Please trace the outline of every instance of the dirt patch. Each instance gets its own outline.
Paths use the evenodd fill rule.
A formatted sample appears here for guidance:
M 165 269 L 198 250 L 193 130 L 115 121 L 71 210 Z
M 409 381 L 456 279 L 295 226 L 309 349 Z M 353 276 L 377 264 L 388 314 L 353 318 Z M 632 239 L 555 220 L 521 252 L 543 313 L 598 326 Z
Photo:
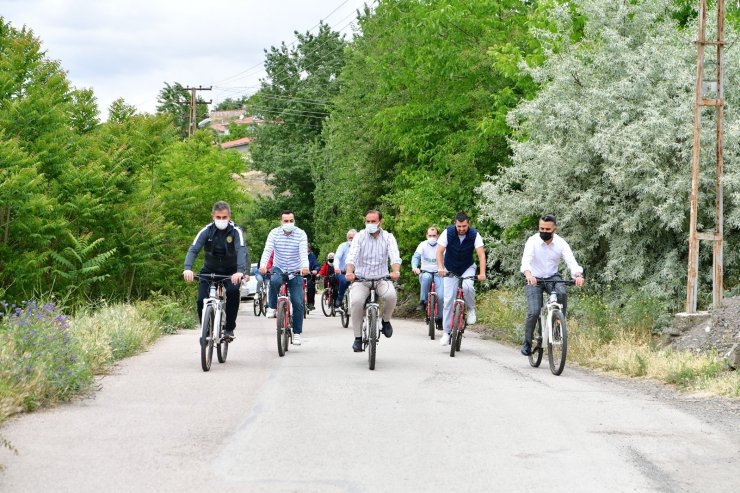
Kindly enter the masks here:
M 680 335 L 671 338 L 669 346 L 675 349 L 706 353 L 715 353 L 723 357 L 736 343 L 740 343 L 740 297 L 733 297 L 724 300 L 722 307 L 711 311 L 709 321 L 700 322 L 682 331 Z

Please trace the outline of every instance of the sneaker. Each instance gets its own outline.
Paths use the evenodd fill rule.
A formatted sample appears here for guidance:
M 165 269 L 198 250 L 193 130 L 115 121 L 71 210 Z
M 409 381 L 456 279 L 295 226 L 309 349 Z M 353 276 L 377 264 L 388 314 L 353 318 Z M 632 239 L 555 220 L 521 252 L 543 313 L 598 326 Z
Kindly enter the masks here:
M 362 346 L 362 339 L 360 338 L 355 338 L 354 342 L 352 347 L 354 352 L 361 352 L 363 351 Z
M 426 311 L 426 302 L 424 301 L 420 301 L 416 307 L 417 311 L 422 312 L 422 313 Z
M 307 307 L 309 311 L 311 311 L 315 310 L 315 305 L 313 304 L 307 304 Z
M 524 343 L 521 349 L 521 354 L 527 356 L 531 355 L 531 344 L 528 342 L 524 342 Z
M 446 333 L 444 333 L 440 341 L 440 345 L 442 346 L 446 346 L 450 345 L 450 334 Z
M 393 331 L 392 327 L 389 321 L 382 321 L 382 327 L 381 332 L 388 338 L 392 337 Z
M 292 344 L 295 345 L 301 345 L 301 334 L 295 333 L 292 336 Z
M 267 318 L 276 318 L 276 310 L 271 308 L 268 308 L 267 311 Z
M 225 330 L 224 334 L 224 338 L 228 340 L 229 342 L 235 340 L 234 331 L 233 329 L 231 330 Z
M 443 327 L 443 323 L 441 318 L 437 318 L 436 321 L 436 330 L 441 331 Z
M 474 309 L 467 310 L 466 323 L 469 325 L 475 324 L 477 320 L 476 313 Z

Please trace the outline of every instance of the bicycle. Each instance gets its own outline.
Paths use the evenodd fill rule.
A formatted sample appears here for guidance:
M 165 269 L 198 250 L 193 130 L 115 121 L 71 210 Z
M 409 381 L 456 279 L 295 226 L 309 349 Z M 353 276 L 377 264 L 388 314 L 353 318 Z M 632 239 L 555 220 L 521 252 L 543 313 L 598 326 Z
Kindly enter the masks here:
M 436 321 L 439 316 L 439 308 L 438 297 L 434 280 L 434 276 L 439 273 L 436 272 L 421 270 L 421 273 L 427 273 L 432 275 L 430 290 L 427 295 L 425 321 L 428 326 L 428 334 L 431 340 L 435 340 Z
M 326 288 L 322 291 L 321 302 L 322 311 L 326 317 L 333 317 L 337 314 L 334 306 L 335 294 L 334 290 L 332 286 L 332 275 L 327 278 L 328 283 Z
M 278 353 L 281 358 L 288 351 L 288 347 L 292 340 L 291 304 L 287 286 L 290 276 L 300 275 L 300 271 L 281 272 L 281 285 L 278 294 L 276 310 L 277 339 Z
M 192 277 L 197 279 L 210 281 L 209 294 L 207 298 L 203 300 L 203 308 L 202 312 L 200 346 L 201 365 L 204 372 L 210 371 L 214 346 L 216 346 L 218 363 L 224 363 L 228 355 L 229 339 L 224 336 L 226 319 L 224 310 L 226 302 L 226 296 L 223 281 L 232 277 L 228 275 L 208 274 L 197 274 Z M 217 331 L 215 337 L 213 331 Z
M 539 367 L 542 359 L 544 349 L 543 344 L 542 326 L 546 327 L 547 337 L 548 358 L 551 371 L 556 376 L 561 374 L 564 369 L 567 353 L 567 335 L 565 317 L 562 311 L 562 304 L 558 303 L 557 294 L 552 289 L 547 302 L 542 308 L 533 332 L 533 347 L 528 357 L 531 367 Z M 539 278 L 536 286 L 542 286 L 559 284 L 572 285 L 576 283 L 572 280 L 555 280 L 545 281 Z
M 466 306 L 464 298 L 463 282 L 468 279 L 475 280 L 477 276 L 459 276 L 451 272 L 447 272 L 445 277 L 453 277 L 458 279 L 457 294 L 453 304 L 451 322 L 450 345 L 450 357 L 454 357 L 456 351 L 460 351 L 462 339 L 466 325 Z
M 365 303 L 365 314 L 363 318 L 362 333 L 363 350 L 368 349 L 368 363 L 370 371 L 375 369 L 377 345 L 379 338 L 382 323 L 380 318 L 379 305 L 376 300 L 376 282 L 383 280 L 390 280 L 390 276 L 384 276 L 379 278 L 364 278 L 356 277 L 356 282 L 371 282 L 370 291 Z M 347 297 L 347 293 L 345 293 L 345 300 Z
M 341 320 L 341 324 L 343 328 L 348 328 L 350 320 L 349 301 L 349 290 L 350 286 L 348 286 L 346 290 L 343 298 L 341 304 L 340 316 Z
M 258 317 L 262 315 L 266 315 L 267 305 L 267 284 L 270 280 L 265 280 L 267 281 L 263 281 L 263 285 L 260 290 L 255 293 L 253 301 L 253 307 L 254 315 Z

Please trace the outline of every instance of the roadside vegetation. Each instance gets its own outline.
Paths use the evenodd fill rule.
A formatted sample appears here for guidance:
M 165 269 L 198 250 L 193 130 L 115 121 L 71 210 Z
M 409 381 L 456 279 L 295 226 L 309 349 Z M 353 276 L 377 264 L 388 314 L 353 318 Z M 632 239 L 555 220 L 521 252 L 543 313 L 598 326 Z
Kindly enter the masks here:
M 705 352 L 679 351 L 661 348 L 657 334 L 665 323 L 665 311 L 660 301 L 642 296 L 624 295 L 605 298 L 600 295 L 571 292 L 568 301 L 568 362 L 590 368 L 612 372 L 631 377 L 645 377 L 673 385 L 682 390 L 707 393 L 731 397 L 740 397 L 740 372 L 729 370 L 720 355 Z M 485 325 L 484 335 L 519 347 L 523 339 L 523 325 L 527 309 L 523 290 L 490 290 L 479 297 L 480 322 Z

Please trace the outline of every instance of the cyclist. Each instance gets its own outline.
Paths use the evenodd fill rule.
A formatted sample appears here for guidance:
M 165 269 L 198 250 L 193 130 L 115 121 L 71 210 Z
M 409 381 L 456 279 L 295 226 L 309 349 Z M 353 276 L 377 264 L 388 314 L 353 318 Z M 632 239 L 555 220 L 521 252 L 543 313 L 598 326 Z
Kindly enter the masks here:
M 349 283 L 345 277 L 347 256 L 353 239 L 358 232 L 354 229 L 350 229 L 346 235 L 347 241 L 342 243 L 337 247 L 336 251 L 334 267 L 339 283 L 339 288 L 336 300 L 335 301 L 335 308 L 341 310 L 342 301 Z
M 230 340 L 234 340 L 234 332 L 240 301 L 240 295 L 239 291 L 242 278 L 249 279 L 247 269 L 250 264 L 248 247 L 242 229 L 231 221 L 231 212 L 229 204 L 223 201 L 218 201 L 213 205 L 211 214 L 213 221 L 201 229 L 189 248 L 185 259 L 183 275 L 185 281 L 192 282 L 194 278 L 192 267 L 200 250 L 205 249 L 205 262 L 199 274 L 209 274 L 232 275 L 223 282 L 227 295 L 225 311 L 226 315 L 225 336 Z M 209 284 L 207 280 L 200 279 L 197 303 L 198 320 L 201 320 L 204 299 L 208 296 Z
M 307 290 L 306 297 L 308 308 L 310 311 L 315 309 L 316 279 L 320 265 L 310 243 L 307 246 L 308 252 L 309 268 L 310 272 L 308 276 L 305 276 L 307 280 Z
M 475 250 L 479 262 L 477 279 L 481 281 L 485 280 L 486 261 L 483 240 L 480 234 L 469 225 L 469 217 L 466 213 L 461 211 L 455 217 L 455 224 L 448 226 L 439 237 L 436 256 L 439 275 L 444 278 L 443 287 L 444 296 L 443 325 L 444 333 L 439 344 L 443 346 L 450 344 L 451 322 L 453 303 L 457 295 L 458 280 L 453 277 L 444 277 L 448 271 L 460 276 L 471 276 L 475 274 L 476 266 L 473 260 L 472 255 Z M 463 284 L 463 290 L 466 307 L 466 323 L 471 324 L 476 322 L 474 285 L 472 280 L 465 280 Z
M 335 256 L 334 252 L 330 252 L 327 256 L 327 260 L 323 263 L 318 273 L 319 276 L 323 278 L 324 289 L 331 285 L 333 292 L 333 297 L 336 297 L 336 291 L 338 288 L 338 282 L 337 277 L 334 271 L 334 262 Z
M 390 275 L 391 281 L 385 280 L 376 283 L 377 295 L 384 300 L 382 315 L 382 332 L 388 338 L 392 336 L 393 330 L 390 322 L 397 300 L 395 288 L 392 281 L 399 280 L 401 260 L 397 243 L 394 236 L 381 228 L 382 222 L 382 212 L 372 209 L 365 212 L 365 229 L 357 234 L 351 244 L 347 258 L 346 267 L 347 271 L 346 276 L 347 281 L 353 282 L 357 276 L 368 278 L 375 278 L 389 275 L 388 264 L 390 260 L 392 271 Z M 369 283 L 357 283 L 352 286 L 351 304 L 350 309 L 355 339 L 353 345 L 353 352 L 362 352 L 362 326 L 364 305 L 370 289 Z
M 411 262 L 412 270 L 415 274 L 420 276 L 419 280 L 421 288 L 420 293 L 420 300 L 417 307 L 418 311 L 425 312 L 428 293 L 431 286 L 432 279 L 434 279 L 439 302 L 439 310 L 438 314 L 441 314 L 443 309 L 443 284 L 438 272 L 436 257 L 437 244 L 439 235 L 437 228 L 433 226 L 428 228 L 426 241 L 422 241 L 417 247 Z M 442 329 L 442 319 L 437 317 L 436 324 L 438 329 Z M 421 261 L 421 269 L 418 267 Z M 427 271 L 421 274 L 421 270 Z M 433 271 L 435 274 L 428 273 Z
M 259 265 L 267 265 L 270 255 L 274 254 L 268 297 L 268 317 L 274 317 L 278 294 L 282 281 L 282 273 L 290 271 L 300 271 L 301 276 L 294 276 L 288 281 L 292 310 L 293 331 L 292 344 L 301 346 L 301 337 L 303 321 L 303 276 L 308 275 L 309 267 L 306 233 L 295 225 L 295 217 L 292 210 L 284 210 L 281 214 L 281 225 L 269 232 Z M 260 273 L 264 275 L 267 271 L 267 267 L 260 267 Z
M 529 237 L 525 244 L 520 270 L 526 278 L 526 297 L 528 308 L 528 312 L 525 324 L 525 337 L 521 352 L 525 356 L 531 355 L 531 347 L 534 328 L 539 317 L 543 301 L 542 297 L 543 291 L 550 294 L 553 289 L 558 297 L 558 301 L 563 307 L 563 316 L 566 312 L 567 300 L 565 285 L 560 283 L 541 286 L 537 286 L 537 277 L 546 281 L 563 280 L 558 271 L 560 260 L 564 260 L 574 279 L 576 285 L 580 287 L 584 285 L 583 269 L 577 262 L 568 243 L 556 233 L 557 225 L 555 215 L 547 214 L 541 217 L 539 221 L 539 232 Z

